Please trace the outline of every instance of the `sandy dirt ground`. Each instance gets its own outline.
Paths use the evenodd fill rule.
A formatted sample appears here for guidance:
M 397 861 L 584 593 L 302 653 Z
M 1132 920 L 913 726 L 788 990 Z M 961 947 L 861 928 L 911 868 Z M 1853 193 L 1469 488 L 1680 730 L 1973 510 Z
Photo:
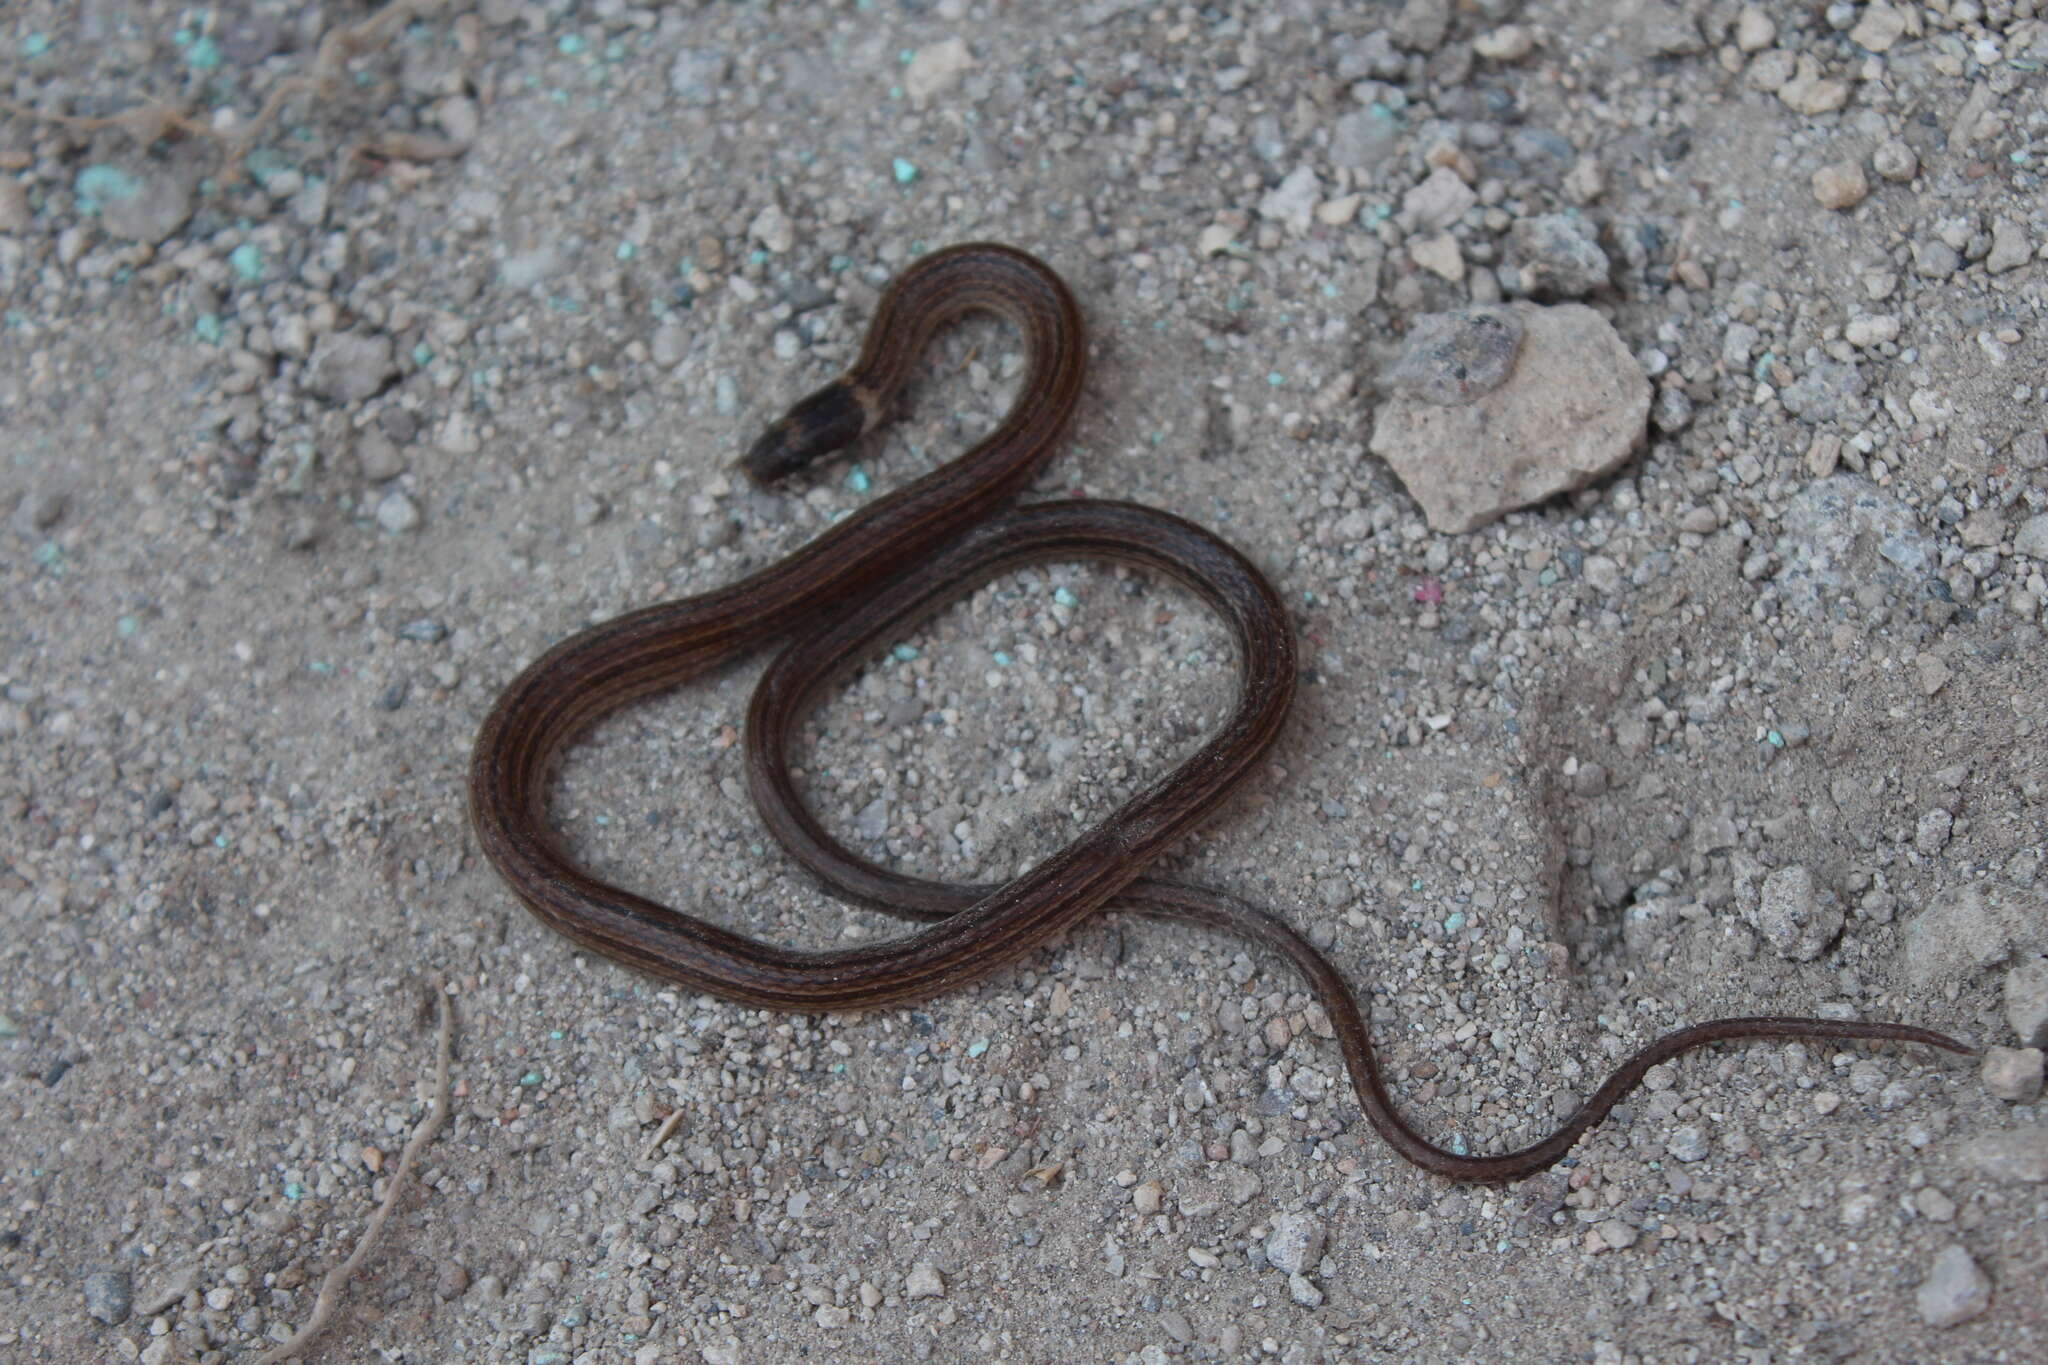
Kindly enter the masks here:
M 575 1362 L 2037 1361 L 2048 1357 L 2048 1108 L 2043 1108 L 2048 554 L 2048 17 L 2034 0 L 1876 4 L 878 0 L 776 4 L 548 0 L 413 4 L 15 0 L 0 15 L 0 1089 L 0 1358 L 19 1361 L 251 1361 L 290 1335 L 395 1179 L 401 1147 L 434 1105 L 435 984 L 456 1006 L 450 1113 L 309 1360 Z M 1006 410 L 1020 363 L 1014 336 L 985 321 L 947 330 L 894 424 L 792 487 L 755 491 L 728 466 L 770 419 L 850 362 L 883 283 L 924 249 L 987 237 L 1039 252 L 1081 300 L 1093 355 L 1075 426 L 1026 499 L 1084 494 L 1154 503 L 1216 529 L 1272 575 L 1301 639 L 1304 682 L 1274 756 L 1165 870 L 1275 909 L 1326 951 L 1362 994 L 1397 1098 L 1424 1132 L 1463 1151 L 1499 1152 L 1543 1136 L 1630 1050 L 1685 1022 L 1763 1012 L 1909 1021 L 1998 1049 L 1983 1063 L 1915 1047 L 1768 1042 L 1703 1049 L 1660 1069 L 1557 1168 L 1504 1187 L 1456 1184 L 1402 1163 L 1362 1123 L 1324 1016 L 1282 962 L 1197 930 L 1108 913 L 988 980 L 916 1006 L 810 1018 L 730 1006 L 581 953 L 528 916 L 475 851 L 462 788 L 471 740 L 500 687 L 553 640 L 625 609 L 727 583 L 963 448 Z M 818 709 L 800 755 L 807 799 L 851 847 L 925 875 L 999 881 L 1058 847 L 1198 744 L 1234 695 L 1231 638 L 1193 595 L 1129 568 L 1061 562 L 1010 573 L 900 640 Z M 1441 532 L 1369 444 L 1417 318 L 1526 296 L 1605 317 L 1655 400 L 1619 470 L 1468 532 Z M 756 668 L 745 664 L 611 718 L 569 753 L 552 804 L 568 846 L 606 877 L 780 943 L 836 946 L 904 931 L 817 893 L 752 814 L 736 738 Z

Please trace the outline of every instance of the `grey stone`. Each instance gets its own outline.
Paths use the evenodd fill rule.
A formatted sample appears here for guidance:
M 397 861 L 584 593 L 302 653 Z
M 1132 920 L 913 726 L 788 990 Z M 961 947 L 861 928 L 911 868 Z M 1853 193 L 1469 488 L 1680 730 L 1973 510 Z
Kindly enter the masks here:
M 1434 530 L 1456 533 L 1473 530 L 1517 509 L 1584 486 L 1625 464 L 1644 439 L 1652 388 L 1626 345 L 1598 312 L 1577 303 L 1546 308 L 1520 302 L 1513 306 L 1525 335 L 1507 382 L 1465 404 L 1448 408 L 1397 392 L 1381 405 L 1371 442 L 1371 452 L 1385 459 L 1423 509 Z
M 2039 1048 L 2048 1046 L 2048 958 L 2029 957 L 2014 965 L 2006 974 L 2003 991 L 2005 1016 L 2021 1046 Z
M 1526 173 L 1544 183 L 1557 184 L 1572 170 L 1579 160 L 1579 150 L 1570 140 L 1548 129 L 1523 127 L 1510 136 L 1508 144 L 1512 157 Z
M 391 438 L 380 429 L 365 429 L 358 438 L 356 452 L 359 471 L 366 480 L 373 483 L 384 483 L 406 471 L 406 461 Z
M 1510 375 L 1526 329 L 1520 315 L 1512 307 L 1482 306 L 1449 313 L 1423 315 L 1413 322 L 1401 354 L 1384 376 L 1387 387 L 1440 406 L 1457 406 L 1497 389 Z
M 1520 267 L 1522 291 L 1529 294 L 1570 298 L 1583 295 L 1608 284 L 1611 263 L 1598 242 L 1597 228 L 1590 220 L 1566 214 L 1547 214 L 1517 221 L 1510 232 L 1511 249 Z
M 1916 823 L 1914 839 L 1914 848 L 1923 855 L 1930 857 L 1937 855 L 1946 847 L 1952 835 L 1953 817 L 1945 810 L 1937 807 L 1924 812 Z M 1929 677 L 1923 676 L 1922 690 L 1932 696 L 1950 676 L 1942 662 L 1933 655 L 1923 655 L 1922 658 L 1943 670 Z
M 317 343 L 302 380 L 303 387 L 318 396 L 337 403 L 360 402 L 378 393 L 397 374 L 391 339 L 383 334 L 350 333 L 324 334 Z
M 1673 434 L 1683 431 L 1691 424 L 1694 416 L 1694 405 L 1690 397 L 1682 387 L 1659 388 L 1653 405 L 1652 421 L 1660 431 Z
M 1680 1162 L 1691 1163 L 1705 1159 L 1710 1151 L 1709 1137 L 1704 1127 L 1696 1124 L 1688 1124 L 1672 1132 L 1666 1143 L 1666 1150 Z
M 1406 58 L 1394 45 L 1391 35 L 1385 29 L 1376 29 L 1362 36 L 1346 34 L 1331 40 L 1330 51 L 1338 77 L 1349 82 L 1369 78 L 1392 81 L 1403 77 L 1406 67 Z
M 2014 463 L 2027 470 L 2039 470 L 2048 467 L 2048 431 L 2035 431 L 2015 436 L 2011 446 L 2011 456 Z
M 1937 1255 L 1927 1278 L 1918 1289 L 1916 1298 L 1919 1315 L 1924 1322 L 1938 1328 L 1952 1327 L 1979 1315 L 1989 1307 L 1993 1288 L 1991 1282 L 1964 1247 L 1952 1244 Z
M 1624 943 L 1631 957 L 1645 961 L 1661 961 L 1670 954 L 1676 934 L 1685 924 L 1682 914 L 1686 903 L 1663 897 L 1637 899 L 1624 910 L 1622 920 Z
M 1912 250 L 1914 272 L 1922 278 L 1938 280 L 1946 279 L 1960 268 L 1961 258 L 1956 249 L 1939 240 L 1913 243 Z
M 2030 891 L 1982 883 L 1969 883 L 1943 891 L 1906 927 L 1904 944 L 1908 977 L 1917 990 L 1961 979 L 2002 962 L 2019 947 L 2037 951 L 2048 942 L 2048 901 Z
M 1892 493 L 1859 476 L 1844 473 L 1806 485 L 1788 499 L 1781 515 L 1777 549 L 1783 563 L 1776 580 L 1782 601 L 1796 614 L 1814 614 L 1826 592 L 1851 592 L 1867 584 L 1902 592 L 1914 586 L 1916 578 L 1934 558 L 1934 544 L 1920 527 L 1913 510 Z
M 1800 377 L 1780 391 L 1779 397 L 1786 410 L 1807 423 L 1817 425 L 1835 421 L 1848 414 L 1862 411 L 1867 385 L 1860 368 L 1852 363 L 1825 361 L 1808 368 Z
M 913 1265 L 906 1279 L 905 1294 L 908 1299 L 944 1298 L 945 1286 L 940 1272 L 930 1262 L 920 1262 Z
M 1402 203 L 1402 213 L 1423 227 L 1438 229 L 1452 225 L 1477 203 L 1477 193 L 1450 167 L 1439 166 L 1425 179 L 1405 194 Z
M 1796 865 L 1775 870 L 1764 879 L 1757 907 L 1749 917 L 1762 936 L 1782 956 L 1795 961 L 1808 961 L 1822 954 L 1840 933 L 1846 916 L 1836 896 L 1815 884 L 1810 869 Z
M 1595 1230 L 1605 1245 L 1611 1250 L 1625 1250 L 1634 1245 L 1640 1234 L 1638 1229 L 1621 1218 L 1610 1218 L 1598 1224 Z
M 89 1273 L 83 1281 L 83 1294 L 87 1313 L 97 1321 L 110 1325 L 116 1325 L 126 1320 L 130 1313 L 133 1299 L 132 1280 L 127 1272 L 116 1270 L 102 1270 Z
M 1312 167 L 1303 164 L 1288 174 L 1281 183 L 1262 197 L 1257 207 L 1261 218 L 1283 224 L 1298 232 L 1306 232 L 1311 225 L 1313 211 L 1321 195 L 1320 180 Z
M 1604 595 L 1611 595 L 1622 586 L 1621 568 L 1617 561 L 1604 555 L 1587 556 L 1582 568 L 1582 577 L 1587 584 Z
M 162 1278 L 135 1307 L 145 1317 L 154 1316 L 167 1310 L 184 1299 L 197 1286 L 201 1268 L 197 1261 L 189 1261 L 173 1267 L 163 1274 Z
M 1276 1214 L 1264 1243 L 1267 1261 L 1289 1275 L 1302 1275 L 1320 1262 L 1325 1241 L 1325 1230 L 1319 1221 L 1305 1212 Z

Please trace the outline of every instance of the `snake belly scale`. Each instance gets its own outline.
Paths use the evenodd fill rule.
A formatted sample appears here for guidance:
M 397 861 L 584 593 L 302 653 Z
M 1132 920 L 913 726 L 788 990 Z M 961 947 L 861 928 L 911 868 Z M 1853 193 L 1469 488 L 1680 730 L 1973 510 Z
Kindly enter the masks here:
M 1143 877 L 1145 868 L 1210 816 L 1259 764 L 1283 726 L 1297 679 L 1293 634 L 1282 603 L 1262 573 L 1230 545 L 1187 521 L 1137 504 L 1075 499 L 1001 510 L 1048 458 L 1081 396 L 1086 342 L 1080 311 L 1058 275 L 1033 256 L 1005 245 L 971 244 L 942 249 L 907 266 L 883 293 L 853 368 L 794 407 L 755 442 L 740 465 L 757 482 L 772 482 L 849 443 L 885 420 L 934 332 L 969 312 L 990 312 L 1014 325 L 1024 343 L 1025 367 L 1010 413 L 969 451 L 848 517 L 777 562 L 726 587 L 624 614 L 578 633 L 545 652 L 508 684 L 483 723 L 473 749 L 468 785 L 472 824 L 484 856 L 538 919 L 586 948 L 641 970 L 732 1001 L 796 1012 L 854 1009 L 920 1000 L 963 986 L 1011 964 L 1105 905 L 1228 931 L 1284 955 L 1304 976 L 1332 1021 L 1364 1118 L 1406 1160 L 1455 1180 L 1508 1181 L 1553 1164 L 1659 1062 L 1702 1044 L 1734 1039 L 1799 1037 L 1910 1042 L 1968 1054 L 1968 1046 L 1935 1031 L 1900 1024 L 1779 1017 L 1723 1019 L 1676 1031 L 1640 1050 L 1549 1137 L 1513 1153 L 1475 1157 L 1430 1143 L 1397 1113 L 1351 989 L 1321 954 L 1280 918 L 1223 893 Z M 1198 751 L 1066 846 L 1009 883 L 969 886 L 910 878 L 861 859 L 839 845 L 804 808 L 788 769 L 795 725 L 825 686 L 873 655 L 880 641 L 995 575 L 1033 561 L 1109 557 L 1161 571 L 1187 584 L 1225 620 L 1236 642 L 1241 687 L 1227 719 Z M 748 781 L 763 821 L 785 849 L 837 895 L 926 925 L 889 943 L 800 951 L 763 942 L 603 881 L 580 867 L 549 823 L 545 791 L 554 761 L 585 728 L 630 702 L 715 669 L 779 639 L 786 643 L 757 686 L 745 728 Z

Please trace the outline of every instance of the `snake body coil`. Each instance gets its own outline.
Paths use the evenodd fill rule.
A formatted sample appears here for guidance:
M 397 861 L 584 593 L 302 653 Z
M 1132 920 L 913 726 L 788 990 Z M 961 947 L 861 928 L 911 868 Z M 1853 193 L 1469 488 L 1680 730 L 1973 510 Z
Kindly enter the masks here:
M 1079 310 L 1057 275 L 1035 258 L 1009 247 L 975 243 L 941 250 L 908 266 L 883 295 L 854 368 L 792 409 L 753 445 L 741 466 L 766 483 L 845 445 L 883 419 L 934 331 L 969 311 L 997 313 L 1021 332 L 1027 360 L 1015 404 L 997 428 L 964 455 L 869 505 L 769 567 L 718 590 L 624 614 L 562 641 L 521 672 L 499 698 L 477 736 L 468 780 L 472 820 L 484 856 L 537 918 L 583 946 L 637 968 L 734 1001 L 798 1012 L 859 1008 L 924 999 L 973 982 L 1016 960 L 1106 904 L 1230 931 L 1285 955 L 1307 979 L 1332 1021 L 1366 1119 L 1405 1159 L 1457 1180 L 1511 1180 L 1554 1163 L 1656 1064 L 1700 1044 L 1731 1039 L 1790 1037 L 1908 1041 L 1968 1054 L 1967 1046 L 1931 1030 L 1893 1024 L 1776 1017 L 1716 1020 L 1672 1033 L 1634 1055 L 1552 1136 L 1511 1154 L 1469 1157 L 1427 1142 L 1394 1109 L 1352 993 L 1330 963 L 1279 918 L 1218 892 L 1141 878 L 1143 869 L 1212 813 L 1259 762 L 1279 733 L 1296 685 L 1295 647 L 1283 606 L 1264 576 L 1232 547 L 1200 528 L 1158 510 L 1117 502 L 1068 500 L 997 513 L 1048 457 L 1080 396 L 1086 345 Z M 796 723 L 824 685 L 872 654 L 879 640 L 1002 571 L 1046 558 L 1118 558 L 1163 571 L 1185 582 L 1223 616 L 1236 638 L 1241 686 L 1229 718 L 1198 752 L 1027 874 L 1002 885 L 964 886 L 909 878 L 862 860 L 840 846 L 803 807 L 789 774 L 788 747 Z M 759 683 L 747 721 L 747 775 L 764 823 L 789 852 L 839 895 L 929 926 L 885 944 L 808 952 L 767 944 L 596 879 L 570 857 L 547 821 L 546 785 L 553 760 L 584 728 L 629 702 L 720 666 L 779 637 L 790 641 Z

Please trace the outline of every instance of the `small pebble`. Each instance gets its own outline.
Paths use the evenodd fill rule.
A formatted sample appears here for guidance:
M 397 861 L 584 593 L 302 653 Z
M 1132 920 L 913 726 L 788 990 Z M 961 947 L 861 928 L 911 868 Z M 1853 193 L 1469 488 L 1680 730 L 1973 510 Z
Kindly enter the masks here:
M 86 1312 L 97 1321 L 110 1325 L 116 1325 L 126 1320 L 130 1314 L 133 1298 L 132 1279 L 126 1271 L 103 1270 L 88 1274 L 82 1283 Z
M 1952 1244 L 1937 1255 L 1915 1298 L 1922 1321 L 1936 1328 L 1954 1327 L 1982 1313 L 1990 1306 L 1993 1285 L 1964 1247 Z
M 1921 1216 L 1933 1222 L 1946 1223 L 1954 1219 L 1957 1209 L 1955 1201 L 1942 1191 L 1930 1185 L 1916 1192 L 1914 1199 L 1914 1206 Z
M 1840 934 L 1846 916 L 1836 895 L 1817 886 L 1811 870 L 1795 865 L 1775 870 L 1764 879 L 1753 922 L 1766 941 L 1783 956 L 1793 961 L 1808 961 L 1820 955 Z
M 383 496 L 376 505 L 375 520 L 384 530 L 396 534 L 410 532 L 421 524 L 421 515 L 416 503 L 402 491 L 394 489 Z
M 444 1301 L 453 1301 L 466 1293 L 471 1282 L 469 1270 L 459 1261 L 443 1261 L 436 1271 L 435 1288 L 436 1296 Z
M 2032 260 L 2035 254 L 2034 247 L 2025 230 L 2016 219 L 2001 217 L 1994 221 L 1990 248 L 1984 259 L 1985 268 L 1991 275 L 2000 275 L 2016 269 Z
M 1864 7 L 1849 33 L 1851 41 L 1873 53 L 1882 54 L 1887 53 L 1906 31 L 1907 23 L 1904 14 L 1898 9 L 1882 0 L 1876 1 Z
M 1814 172 L 1811 183 L 1815 198 L 1825 208 L 1842 211 L 1856 207 L 1868 196 L 1869 185 L 1861 166 L 1854 162 L 1842 162 L 1826 166 Z
M 1280 1213 L 1273 1218 L 1264 1246 L 1268 1262 L 1291 1275 L 1304 1274 L 1320 1262 L 1325 1239 L 1325 1230 L 1319 1221 L 1305 1212 Z
M 359 471 L 366 480 L 372 483 L 383 483 L 404 473 L 407 467 L 406 461 L 391 438 L 380 429 L 372 428 L 362 432 L 358 437 L 355 449 Z
M 1612 264 L 1599 244 L 1597 227 L 1587 219 L 1567 214 L 1547 214 L 1519 220 L 1510 228 L 1510 247 L 1521 268 L 1521 287 L 1525 293 L 1571 298 L 1578 297 L 1607 285 Z
M 1980 1071 L 1986 1091 L 1996 1098 L 2009 1102 L 2030 1104 L 2042 1095 L 2044 1074 L 2044 1051 L 2037 1047 L 2017 1048 L 1992 1046 L 1985 1049 Z
M 2048 512 L 2028 518 L 2014 535 L 2014 550 L 2018 554 L 2048 563 Z
M 1507 24 L 1480 35 L 1473 42 L 1474 53 L 1488 61 L 1511 63 L 1527 57 L 1535 48 L 1535 36 L 1532 30 L 1521 24 Z
M 1640 1234 L 1637 1228 L 1621 1219 L 1610 1219 L 1600 1223 L 1596 1229 L 1601 1241 L 1611 1250 L 1624 1250 L 1634 1245 Z
M 975 64 L 965 40 L 955 37 L 928 46 L 918 51 L 904 72 L 903 89 L 914 107 L 922 109 L 935 97 L 953 88 Z
M 1919 164 L 1917 155 L 1910 145 L 1896 138 L 1890 138 L 1880 143 L 1873 153 L 1872 164 L 1877 173 L 1886 180 L 1898 183 L 1910 181 L 1918 174 Z
M 337 404 L 359 402 L 377 394 L 398 373 L 390 337 L 378 334 L 331 333 L 320 337 L 301 382 L 308 391 Z
M 1711 1148 L 1707 1131 L 1701 1125 L 1689 1124 L 1674 1130 L 1667 1140 L 1666 1149 L 1673 1157 L 1682 1162 L 1691 1163 L 1703 1160 L 1710 1154 Z
M 945 1283 L 939 1271 L 928 1261 L 914 1264 L 906 1278 L 905 1293 L 908 1299 L 942 1298 L 945 1293 Z
M 1744 6 L 1737 18 L 1735 40 L 1738 50 L 1746 54 L 1751 54 L 1765 50 L 1776 42 L 1778 29 L 1767 10 L 1755 5 Z

